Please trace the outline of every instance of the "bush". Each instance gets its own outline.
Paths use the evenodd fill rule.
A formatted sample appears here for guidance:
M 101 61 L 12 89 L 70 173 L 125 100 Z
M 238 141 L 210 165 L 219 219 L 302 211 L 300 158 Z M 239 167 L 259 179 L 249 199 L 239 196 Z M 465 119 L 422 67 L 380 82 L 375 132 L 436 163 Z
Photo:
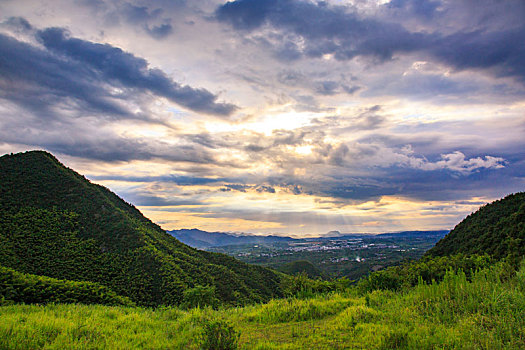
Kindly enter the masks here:
M 186 308 L 190 308 L 210 306 L 215 308 L 219 305 L 219 300 L 215 296 L 215 286 L 204 286 L 198 285 L 193 288 L 189 288 L 183 292 L 183 301 L 180 307 Z
M 238 340 L 241 334 L 229 323 L 222 320 L 213 320 L 211 321 L 205 321 L 203 327 L 203 331 L 200 337 L 200 348 L 204 350 L 232 350 L 238 348 Z
M 12 269 L 0 266 L 0 305 L 7 305 L 15 303 L 24 303 L 28 304 L 41 303 L 74 303 L 135 306 L 135 304 L 126 297 L 120 296 L 108 287 L 93 282 L 61 280 L 48 277 L 21 273 Z
M 447 271 L 450 270 L 454 271 L 463 270 L 469 280 L 473 272 L 481 269 L 486 268 L 492 264 L 493 260 L 487 255 L 476 255 L 466 256 L 458 253 L 457 255 L 444 257 L 425 257 L 417 261 L 409 262 L 399 266 L 394 266 L 372 273 L 366 278 L 361 279 L 358 284 L 358 289 L 362 294 L 376 290 L 392 290 L 394 291 L 415 286 L 420 283 L 429 283 L 442 281 Z M 507 272 L 507 278 L 512 277 L 510 269 Z
M 310 279 L 304 271 L 294 276 L 287 276 L 283 279 L 282 284 L 282 288 L 284 292 L 285 296 L 292 297 L 303 298 L 307 298 L 315 296 L 317 294 L 328 293 L 336 290 L 338 286 L 337 282 L 317 280 Z

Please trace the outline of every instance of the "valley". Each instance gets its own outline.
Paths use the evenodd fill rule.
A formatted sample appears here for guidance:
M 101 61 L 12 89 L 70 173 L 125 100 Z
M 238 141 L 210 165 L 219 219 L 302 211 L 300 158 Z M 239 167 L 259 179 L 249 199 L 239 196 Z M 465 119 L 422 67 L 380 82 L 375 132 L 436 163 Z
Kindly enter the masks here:
M 229 245 L 205 248 L 209 251 L 227 254 L 247 263 L 260 265 L 280 270 L 288 264 L 298 261 L 308 261 L 327 278 L 340 278 L 345 277 L 351 280 L 356 280 L 374 271 L 406 261 L 417 260 L 438 241 L 445 236 L 448 231 L 422 231 L 420 232 L 406 232 L 372 235 L 361 234 L 345 235 L 338 237 L 324 237 L 304 239 L 299 239 L 281 242 L 273 242 L 253 244 Z M 300 273 L 300 270 L 292 273 Z

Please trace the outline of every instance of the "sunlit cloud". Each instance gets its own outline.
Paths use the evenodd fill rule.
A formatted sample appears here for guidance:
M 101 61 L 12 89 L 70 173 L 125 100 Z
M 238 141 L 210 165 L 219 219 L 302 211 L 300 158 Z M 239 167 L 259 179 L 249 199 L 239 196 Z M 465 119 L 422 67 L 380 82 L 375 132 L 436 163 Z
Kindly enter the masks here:
M 65 164 L 120 195 L 165 229 L 196 228 L 213 231 L 317 235 L 333 230 L 344 232 L 378 232 L 414 229 L 449 229 L 481 204 L 525 188 L 525 52 L 522 43 L 525 39 L 524 4 L 518 1 L 355 1 L 314 2 L 303 0 L 265 1 L 162 1 L 153 3 L 141 0 L 52 1 L 44 9 L 38 0 L 0 2 L 0 125 L 0 154 L 41 148 L 54 153 Z

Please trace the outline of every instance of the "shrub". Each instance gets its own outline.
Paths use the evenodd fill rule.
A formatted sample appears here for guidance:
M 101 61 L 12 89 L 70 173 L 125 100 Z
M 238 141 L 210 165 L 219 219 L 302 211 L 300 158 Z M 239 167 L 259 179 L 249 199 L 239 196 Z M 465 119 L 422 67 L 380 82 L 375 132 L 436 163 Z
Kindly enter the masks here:
M 215 297 L 215 286 L 204 286 L 198 285 L 193 288 L 186 289 L 183 293 L 183 301 L 180 307 L 186 308 L 190 308 L 210 306 L 216 308 L 220 301 Z
M 338 283 L 330 281 L 314 280 L 309 278 L 306 273 L 302 272 L 294 276 L 287 276 L 283 279 L 282 284 L 282 288 L 285 295 L 290 297 L 305 298 L 313 297 L 317 294 L 326 293 L 331 292 L 336 290 L 337 284 Z
M 214 320 L 205 322 L 203 326 L 203 331 L 200 336 L 200 348 L 204 350 L 233 350 L 238 348 L 238 340 L 240 336 L 240 333 L 234 329 L 232 325 L 226 321 L 222 320 Z

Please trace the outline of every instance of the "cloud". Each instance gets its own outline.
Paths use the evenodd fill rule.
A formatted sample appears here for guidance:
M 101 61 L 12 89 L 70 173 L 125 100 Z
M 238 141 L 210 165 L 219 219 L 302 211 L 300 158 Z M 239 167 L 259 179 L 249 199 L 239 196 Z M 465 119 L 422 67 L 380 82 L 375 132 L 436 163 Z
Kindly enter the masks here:
M 153 37 L 157 39 L 163 39 L 170 35 L 173 31 L 173 29 L 172 25 L 168 23 L 163 23 L 165 24 L 156 25 L 150 27 L 148 26 L 146 27 L 146 31 Z
M 376 13 L 361 13 L 354 7 L 329 5 L 325 2 L 316 3 L 298 0 L 269 1 L 237 0 L 219 6 L 215 14 L 218 21 L 230 24 L 235 29 L 244 33 L 249 33 L 273 46 L 276 53 L 281 59 L 296 59 L 300 57 L 313 57 L 318 58 L 328 54 L 339 60 L 349 60 L 359 57 L 373 57 L 379 62 L 391 61 L 397 54 L 416 53 L 437 60 L 458 70 L 484 70 L 500 77 L 513 77 L 525 84 L 525 47 L 516 44 L 525 40 L 525 23 L 509 28 L 501 25 L 500 17 L 491 19 L 490 14 L 483 12 L 476 17 L 483 26 L 478 25 L 472 28 L 457 28 L 455 32 L 449 33 L 439 32 L 444 27 L 430 27 L 431 31 L 409 31 L 400 23 L 396 23 L 394 14 L 401 9 L 415 13 L 427 19 L 433 18 L 437 13 L 462 12 L 456 6 L 435 1 L 424 2 L 411 0 L 393 1 Z M 523 12 L 525 6 L 509 4 L 508 8 Z M 272 37 L 277 36 L 281 37 L 272 43 Z M 283 47 L 287 47 L 286 54 L 281 53 Z
M 448 154 L 441 154 L 441 160 L 434 162 L 429 162 L 420 158 L 412 158 L 409 162 L 411 166 L 424 170 L 429 170 L 446 169 L 463 174 L 468 174 L 481 169 L 500 169 L 505 167 L 505 161 L 503 158 L 499 157 L 488 156 L 466 159 L 464 154 L 459 151 Z
M 165 18 L 160 20 L 164 23 L 155 24 L 160 18 L 164 11 L 160 8 L 157 8 L 152 10 L 145 6 L 137 6 L 126 2 L 121 8 L 119 12 L 120 12 L 128 23 L 132 25 L 142 24 L 145 31 L 147 33 L 152 37 L 156 39 L 163 39 L 170 35 L 173 31 L 173 28 L 171 24 L 171 19 Z
M 21 17 L 9 17 L 8 19 L 1 23 L 2 25 L 11 27 L 12 28 L 16 31 L 25 31 L 27 32 L 32 30 L 33 28 L 32 26 L 25 18 Z
M 38 32 L 37 36 L 45 47 L 51 52 L 58 55 L 62 59 L 75 64 L 82 65 L 84 71 L 89 70 L 87 74 L 113 83 L 124 88 L 137 89 L 151 92 L 197 112 L 202 112 L 215 115 L 228 116 L 236 110 L 236 105 L 216 102 L 217 96 L 204 89 L 197 89 L 179 84 L 170 79 L 161 69 L 149 68 L 147 60 L 135 56 L 109 44 L 101 44 L 70 37 L 69 33 L 64 28 L 49 28 Z
M 428 0 L 430 1 L 412 0 L 393 0 L 388 2 L 386 6 L 392 9 L 401 9 L 414 15 L 423 17 L 425 19 L 430 19 L 434 17 L 439 10 L 439 8 L 443 3 L 440 1 L 436 1 Z
M 360 56 L 372 56 L 382 61 L 391 59 L 395 52 L 410 51 L 421 49 L 431 44 L 426 36 L 420 33 L 412 33 L 407 31 L 400 24 L 380 22 L 370 18 L 364 18 L 342 6 L 330 6 L 325 3 L 315 3 L 297 0 L 269 1 L 262 2 L 250 0 L 239 0 L 226 3 L 218 8 L 216 12 L 216 18 L 220 21 L 231 24 L 235 29 L 248 32 L 267 25 L 297 36 L 302 45 L 295 45 L 295 51 L 302 56 L 320 57 L 326 54 L 334 54 L 337 59 L 345 60 Z M 289 45 L 294 43 L 288 39 Z
M 0 67 L 0 80 L 4 84 L 9 85 L 10 89 L 2 89 L 2 98 L 16 103 L 23 108 L 31 110 L 36 113 L 52 115 L 52 107 L 60 103 L 71 105 L 77 105 L 79 110 L 100 112 L 119 118 L 125 117 L 134 118 L 133 114 L 120 103 L 121 96 L 110 94 L 100 83 L 93 81 L 96 76 L 95 72 L 87 70 L 79 63 L 59 59 L 49 53 L 31 45 L 17 40 L 9 36 L 0 34 L 0 52 L 4 60 Z
M 261 185 L 256 187 L 256 191 L 260 193 L 264 192 L 269 193 L 276 193 L 275 188 L 274 188 L 271 186 L 270 186 Z
M 151 206 L 155 207 L 160 206 L 179 206 L 183 207 L 188 206 L 202 205 L 202 202 L 194 199 L 167 198 L 150 194 L 142 193 L 144 194 L 138 193 L 120 192 L 119 195 L 123 197 L 127 201 L 134 205 L 150 207 Z
M 110 180 L 114 181 L 133 182 L 154 182 L 173 183 L 182 186 L 205 185 L 226 182 L 231 182 L 233 179 L 225 178 L 218 178 L 198 177 L 179 175 L 148 176 L 134 176 L 112 175 L 96 175 L 94 176 L 90 176 L 91 179 L 96 180 L 106 181 Z

